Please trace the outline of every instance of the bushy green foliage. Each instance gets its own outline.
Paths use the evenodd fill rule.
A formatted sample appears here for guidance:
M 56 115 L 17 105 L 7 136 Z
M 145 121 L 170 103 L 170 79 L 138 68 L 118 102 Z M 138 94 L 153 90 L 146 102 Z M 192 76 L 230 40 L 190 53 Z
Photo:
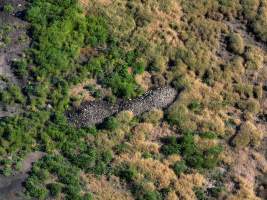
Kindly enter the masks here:
M 8 84 L 6 89 L 0 89 L 0 102 L 1 102 L 5 104 L 24 103 L 25 102 L 25 98 L 23 94 L 22 93 L 21 89 L 16 85 L 12 84 Z
M 118 171 L 118 176 L 123 179 L 127 181 L 128 182 L 135 180 L 133 179 L 136 178 L 137 174 L 137 171 L 135 167 L 126 165 L 127 166 L 121 166 Z
M 46 199 L 49 193 L 47 192 L 49 191 L 51 195 L 56 196 L 62 192 L 62 187 L 66 193 L 66 199 L 81 199 L 88 196 L 87 194 L 84 195 L 80 193 L 82 189 L 82 184 L 79 179 L 79 170 L 68 162 L 61 156 L 46 156 L 41 160 L 35 163 L 32 171 L 29 177 L 26 182 L 27 194 L 33 197 L 40 199 Z M 53 182 L 46 185 L 46 181 L 53 176 L 57 177 L 59 182 Z M 45 169 L 49 172 L 47 177 L 44 179 L 39 176 Z
M 175 163 L 172 167 L 176 175 L 179 176 L 179 175 L 187 170 L 187 167 L 185 161 L 181 160 L 183 161 L 179 161 Z
M 109 164 L 112 160 L 113 156 L 112 152 L 106 150 L 98 149 L 88 144 L 81 138 L 74 135 L 73 134 L 70 138 L 72 142 L 71 142 L 67 140 L 62 143 L 62 152 L 65 157 L 74 165 L 88 172 L 100 175 L 108 172 L 109 170 Z
M 122 49 L 118 47 L 116 43 L 112 43 L 109 52 L 105 55 L 101 55 L 98 57 L 91 59 L 87 65 L 88 71 L 98 78 L 100 82 L 107 87 L 111 87 L 112 91 L 116 96 L 130 98 L 135 96 L 141 93 L 141 92 L 134 79 L 134 74 L 143 72 L 143 66 L 139 67 L 141 65 L 136 61 L 137 53 L 133 51 L 126 52 Z M 133 75 L 129 71 L 129 67 L 133 65 Z
M 46 112 L 40 112 L 38 113 L 30 113 L 24 116 L 16 117 L 11 118 L 3 120 L 0 121 L 0 134 L 2 138 L 1 141 L 5 148 L 4 156 L 7 152 L 14 152 L 22 150 L 30 150 L 31 146 L 35 144 L 35 140 L 38 136 L 39 131 L 44 129 L 44 125 L 47 121 L 50 115 Z
M 173 136 L 171 137 L 163 138 L 163 143 L 166 144 L 162 146 L 161 151 L 164 155 L 180 154 L 180 150 L 181 146 L 177 143 L 177 138 Z
M 203 169 L 201 168 L 208 169 L 213 168 L 217 165 L 218 161 L 218 156 L 222 150 L 220 146 L 215 146 L 210 148 L 206 150 L 203 150 L 198 147 L 194 140 L 194 137 L 192 133 L 188 133 L 186 134 L 180 138 L 173 137 L 167 138 L 163 140 L 165 144 L 161 147 L 161 152 L 166 155 L 177 154 L 181 154 L 185 162 L 186 166 L 198 169 Z M 177 172 L 181 171 L 180 170 L 185 168 L 185 166 L 184 166 L 180 163 L 182 165 L 177 165 Z
M 52 183 L 47 186 L 52 196 L 56 197 L 61 193 L 62 189 L 62 185 L 61 185 L 57 183 Z
M 194 188 L 194 191 L 197 198 L 197 200 L 207 200 L 208 199 L 207 195 L 204 190 L 205 189 L 199 188 Z
M 90 44 L 90 45 L 95 47 L 101 45 L 105 44 L 108 38 L 109 33 L 108 32 L 108 28 L 105 19 L 100 17 L 93 16 L 89 16 L 87 19 L 88 29 L 87 27 L 88 33 L 88 34 L 86 38 L 85 37 L 86 43 L 86 44 Z
M 104 123 L 104 127 L 107 129 L 112 131 L 113 130 L 114 130 L 119 127 L 119 123 L 117 119 L 115 117 L 111 117 L 107 119 Z
M 27 78 L 28 74 L 28 70 L 27 61 L 26 59 L 19 59 L 21 60 L 14 61 L 12 64 L 12 68 L 13 68 L 16 75 L 21 78 Z

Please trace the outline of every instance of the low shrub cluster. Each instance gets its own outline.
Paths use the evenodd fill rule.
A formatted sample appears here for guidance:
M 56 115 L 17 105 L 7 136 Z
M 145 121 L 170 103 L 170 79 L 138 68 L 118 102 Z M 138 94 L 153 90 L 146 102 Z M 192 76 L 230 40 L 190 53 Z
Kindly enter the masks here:
M 46 156 L 41 160 L 36 163 L 33 168 L 30 175 L 25 184 L 27 190 L 27 194 L 33 197 L 41 200 L 50 197 L 54 197 L 54 198 L 58 197 L 63 191 L 66 199 L 73 200 L 91 200 L 92 198 L 91 194 L 87 193 L 83 194 L 82 191 L 82 184 L 79 178 L 79 170 L 68 163 L 63 157 L 57 156 Z
M 204 150 L 200 149 L 196 143 L 194 139 L 194 135 L 192 133 L 188 133 L 186 134 L 180 138 L 172 137 L 163 138 L 163 140 L 162 140 L 164 144 L 161 149 L 161 151 L 164 155 L 181 154 L 185 162 L 186 163 L 178 163 L 174 165 L 174 169 L 176 169 L 178 173 L 186 169 L 186 166 L 193 168 L 200 169 L 210 169 L 215 167 L 219 161 L 217 156 L 221 153 L 222 149 L 220 146 L 214 146 L 208 149 Z M 207 138 L 211 137 L 213 138 L 213 134 L 212 136 L 208 133 L 205 133 L 201 136 L 203 137 L 207 135 Z

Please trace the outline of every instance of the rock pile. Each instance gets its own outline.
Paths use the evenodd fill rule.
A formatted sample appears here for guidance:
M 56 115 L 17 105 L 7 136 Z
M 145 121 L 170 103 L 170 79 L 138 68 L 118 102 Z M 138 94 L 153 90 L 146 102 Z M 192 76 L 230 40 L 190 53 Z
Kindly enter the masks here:
M 103 122 L 106 118 L 124 110 L 132 111 L 135 116 L 139 115 L 152 109 L 153 108 L 165 108 L 171 104 L 175 99 L 177 95 L 177 91 L 173 88 L 169 86 L 164 87 L 149 91 L 142 96 L 135 99 L 126 101 L 121 103 L 111 104 L 105 101 L 85 102 L 77 109 L 71 111 L 66 114 L 70 122 L 71 123 L 78 127 L 84 127 Z

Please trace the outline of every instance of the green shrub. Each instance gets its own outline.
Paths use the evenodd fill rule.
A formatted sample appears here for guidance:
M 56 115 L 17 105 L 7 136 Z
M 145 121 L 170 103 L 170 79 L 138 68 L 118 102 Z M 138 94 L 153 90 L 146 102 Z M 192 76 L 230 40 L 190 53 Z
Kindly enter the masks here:
M 177 138 L 173 136 L 171 137 L 167 137 L 162 139 L 162 142 L 165 144 L 161 147 L 161 151 L 164 155 L 168 156 L 166 155 L 178 154 L 180 153 L 180 149 L 181 147 L 177 142 Z
M 108 38 L 109 33 L 108 32 L 108 28 L 106 24 L 106 20 L 104 18 L 100 17 L 92 16 L 88 16 L 87 20 L 88 28 L 87 27 L 88 34 L 86 38 L 85 37 L 86 43 L 87 44 L 89 44 L 93 46 L 96 46 L 105 44 Z
M 162 198 L 159 192 L 155 191 L 145 191 L 143 195 L 141 196 L 143 197 L 139 197 L 138 200 L 162 200 Z
M 122 179 L 126 180 L 128 182 L 133 181 L 137 175 L 137 171 L 135 167 L 131 166 L 132 165 L 128 166 L 127 165 L 125 166 L 121 166 L 118 171 L 118 176 Z
M 27 61 L 24 59 L 20 59 L 22 60 L 14 61 L 12 64 L 13 69 L 14 67 L 15 73 L 15 74 L 21 78 L 26 78 L 28 75 Z
M 14 11 L 14 6 L 13 8 L 12 4 L 8 4 L 4 5 L 4 12 L 8 13 L 9 14 L 13 13 Z
M 208 198 L 206 193 L 205 195 L 205 192 L 203 188 L 194 188 L 194 191 L 197 198 L 197 200 L 207 200 Z
M 138 200 L 162 200 L 162 195 L 157 191 L 153 191 L 145 189 L 142 184 L 134 184 L 131 189 L 133 194 L 136 198 Z
M 51 195 L 55 197 L 56 197 L 61 193 L 62 189 L 62 185 L 61 185 L 57 183 L 52 183 L 47 186 L 49 190 Z
M 189 109 L 194 112 L 200 112 L 201 111 L 203 107 L 202 103 L 196 100 L 193 100 L 188 106 Z
M 175 163 L 172 167 L 176 175 L 179 176 L 179 175 L 187 170 L 187 166 L 185 162 L 186 161 L 181 160 L 183 161 L 179 161 Z
M 215 167 L 218 163 L 218 155 L 221 153 L 222 149 L 220 146 L 215 146 L 210 148 L 206 150 L 203 150 L 198 147 L 194 140 L 194 137 L 192 133 L 186 133 L 183 137 L 176 139 L 178 138 L 172 137 L 168 137 L 163 139 L 164 144 L 161 148 L 161 152 L 166 155 L 176 154 L 180 153 L 184 159 L 185 163 L 178 163 L 177 167 L 177 171 L 182 170 L 186 167 L 182 164 L 185 164 L 189 167 L 199 169 L 211 169 Z
M 45 187 L 40 184 L 38 179 L 36 179 L 38 178 L 33 176 L 33 177 L 28 178 L 25 185 L 27 192 L 30 196 L 38 199 L 42 200 L 46 199 L 48 195 L 48 191 Z
M 101 91 L 94 86 L 92 85 L 87 85 L 83 88 L 89 91 L 93 97 L 98 98 L 100 98 L 102 96 Z
M 217 137 L 216 133 L 209 131 L 205 132 L 204 132 L 200 134 L 200 137 L 210 139 L 216 139 Z
M 0 92 L 0 101 L 4 103 L 5 104 L 23 103 L 25 102 L 25 98 L 23 94 L 22 93 L 21 89 L 16 85 L 11 84 L 13 85 L 8 85 L 6 89 L 2 91 L 1 89 Z
M 114 117 L 109 117 L 104 123 L 104 127 L 107 129 L 112 131 L 113 130 L 114 130 L 119 127 L 119 123 L 118 120 Z
M 255 70 L 261 68 L 263 66 L 264 58 L 263 52 L 259 48 L 251 46 L 250 46 L 246 48 L 245 52 L 245 56 L 246 62 L 245 64 L 246 68 L 250 69 L 254 69 Z

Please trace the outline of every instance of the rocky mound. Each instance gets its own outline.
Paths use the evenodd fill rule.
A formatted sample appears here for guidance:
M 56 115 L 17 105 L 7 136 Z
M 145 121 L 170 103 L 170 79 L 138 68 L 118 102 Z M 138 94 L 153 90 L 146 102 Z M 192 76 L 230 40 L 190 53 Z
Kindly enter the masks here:
M 135 99 L 120 103 L 115 104 L 111 104 L 105 101 L 86 102 L 82 104 L 79 108 L 71 111 L 66 114 L 70 122 L 76 126 L 81 127 L 88 126 L 99 123 L 103 122 L 106 118 L 117 113 L 121 111 L 126 110 L 132 111 L 135 116 L 139 115 L 152 109 L 153 108 L 165 108 L 171 104 L 175 99 L 177 95 L 177 91 L 173 88 L 169 86 L 164 87 L 149 91 L 142 96 Z

